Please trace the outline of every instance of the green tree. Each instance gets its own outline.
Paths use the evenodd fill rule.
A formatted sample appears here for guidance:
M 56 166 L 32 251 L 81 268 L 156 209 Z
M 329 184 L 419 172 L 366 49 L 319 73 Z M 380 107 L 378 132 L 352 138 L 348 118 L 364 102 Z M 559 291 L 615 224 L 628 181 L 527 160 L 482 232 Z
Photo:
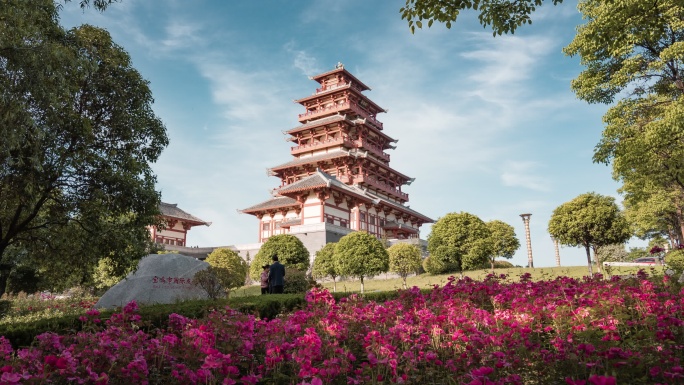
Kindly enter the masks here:
M 247 263 L 233 250 L 225 248 L 218 248 L 208 255 L 205 261 L 210 265 L 220 281 L 227 294 L 228 294 L 231 289 L 240 287 L 245 285 L 245 279 L 248 269 Z
M 414 273 L 420 269 L 422 261 L 421 256 L 421 251 L 419 247 L 415 245 L 406 243 L 396 243 L 390 247 L 387 251 L 389 255 L 389 271 L 397 273 L 402 279 L 404 289 L 407 289 L 406 279 L 408 275 Z
M 138 259 L 149 252 L 149 235 L 145 226 L 157 224 L 159 197 L 150 163 L 155 162 L 168 143 L 165 128 L 151 108 L 153 99 L 148 84 L 132 66 L 128 55 L 104 30 L 86 25 L 66 31 L 58 23 L 57 7 L 52 0 L 6 0 L 0 8 L 0 170 L 0 291 L 4 291 L 9 272 L 20 262 L 12 258 L 18 253 L 5 253 L 12 246 L 33 263 L 52 266 L 52 273 L 58 273 L 66 267 L 77 267 L 82 280 L 90 276 L 99 259 L 104 257 Z M 110 2 L 94 1 L 94 6 L 100 9 Z
M 491 265 L 491 269 L 494 270 L 496 258 L 500 258 L 511 259 L 515 253 L 520 247 L 520 243 L 516 236 L 514 228 L 510 225 L 500 220 L 493 220 L 486 223 L 487 226 L 491 234 L 492 252 L 490 255 L 489 261 Z
M 287 234 L 281 234 L 270 237 L 261 247 L 259 251 L 254 257 L 249 269 L 250 277 L 255 281 L 259 280 L 263 265 L 272 263 L 272 255 L 278 255 L 280 263 L 288 267 L 303 271 L 308 270 L 310 257 L 309 252 L 300 240 L 293 235 Z
M 334 257 L 336 270 L 341 275 L 359 278 L 361 283 L 361 293 L 364 293 L 364 278 L 373 276 L 388 271 L 389 265 L 389 256 L 386 250 L 378 239 L 366 232 L 358 231 L 346 235 L 340 239 L 335 248 Z
M 593 161 L 612 165 L 614 179 L 623 182 L 625 190 L 637 198 L 630 201 L 631 206 L 640 201 L 646 203 L 654 191 L 660 191 L 659 199 L 668 196 L 679 226 L 677 233 L 681 236 L 683 222 L 684 191 L 684 132 L 681 128 L 684 121 L 684 81 L 682 77 L 684 54 L 684 6 L 676 0 L 610 2 L 589 0 L 581 2 L 578 7 L 587 22 L 578 28 L 577 36 L 564 50 L 566 54 L 579 57 L 586 69 L 572 82 L 572 88 L 579 98 L 590 103 L 602 103 L 611 105 L 604 117 L 605 126 L 601 140 L 595 150 Z M 649 206 L 658 202 L 650 201 Z
M 600 195 L 592 192 L 583 194 L 557 207 L 554 211 L 548 225 L 548 232 L 563 245 L 584 247 L 586 251 L 589 275 L 593 275 L 590 249 L 594 249 L 595 262 L 599 273 L 601 270 L 596 251 L 601 246 L 626 242 L 631 236 L 629 225 L 612 197 Z
M 432 230 L 428 238 L 428 249 L 430 256 L 445 265 L 453 265 L 460 273 L 464 270 L 479 268 L 488 261 L 493 252 L 493 245 L 491 241 L 491 233 L 487 225 L 478 216 L 465 212 L 450 213 L 440 219 L 432 226 Z
M 597 248 L 595 252 L 598 263 L 601 264 L 604 262 L 625 262 L 629 259 L 629 255 L 625 248 L 625 244 L 612 244 L 608 245 L 604 245 Z
M 514 33 L 517 28 L 523 25 L 532 23 L 531 14 L 543 4 L 543 0 L 432 0 L 406 0 L 406 5 L 399 10 L 403 19 L 407 20 L 411 33 L 415 32 L 415 28 L 421 29 L 424 23 L 430 28 L 435 21 L 445 24 L 447 28 L 451 28 L 452 23 L 456 21 L 462 11 L 471 10 L 478 12 L 478 20 L 483 27 L 491 26 L 494 35 L 508 33 Z M 561 4 L 562 0 L 551 0 L 552 5 Z
M 336 292 L 336 279 L 339 275 L 336 269 L 334 257 L 336 243 L 327 243 L 321 250 L 317 251 L 313 264 L 312 271 L 312 276 L 316 279 L 322 279 L 330 276 L 333 280 L 334 288 L 334 292 Z

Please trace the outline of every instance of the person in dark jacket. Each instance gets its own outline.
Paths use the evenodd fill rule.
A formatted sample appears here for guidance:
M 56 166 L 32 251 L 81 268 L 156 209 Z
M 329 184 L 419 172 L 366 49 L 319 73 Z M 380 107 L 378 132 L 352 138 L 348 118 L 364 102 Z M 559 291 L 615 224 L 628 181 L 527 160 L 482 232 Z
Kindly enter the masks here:
M 284 287 L 284 283 L 285 269 L 284 265 L 280 264 L 277 254 L 272 257 L 273 262 L 270 266 L 268 278 L 271 286 L 271 293 L 276 294 L 283 293 Z

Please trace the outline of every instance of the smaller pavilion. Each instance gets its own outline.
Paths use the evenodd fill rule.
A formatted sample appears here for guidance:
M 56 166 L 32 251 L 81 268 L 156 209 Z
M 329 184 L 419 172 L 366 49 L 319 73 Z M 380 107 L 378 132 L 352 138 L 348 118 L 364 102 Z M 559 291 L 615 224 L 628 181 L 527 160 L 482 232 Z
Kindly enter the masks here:
M 188 213 L 177 207 L 177 204 L 172 204 L 161 202 L 159 207 L 165 226 L 161 231 L 153 227 L 149 228 L 151 237 L 155 243 L 174 246 L 187 246 L 187 232 L 193 227 L 203 225 L 210 226 L 211 222 L 205 221 L 193 215 Z

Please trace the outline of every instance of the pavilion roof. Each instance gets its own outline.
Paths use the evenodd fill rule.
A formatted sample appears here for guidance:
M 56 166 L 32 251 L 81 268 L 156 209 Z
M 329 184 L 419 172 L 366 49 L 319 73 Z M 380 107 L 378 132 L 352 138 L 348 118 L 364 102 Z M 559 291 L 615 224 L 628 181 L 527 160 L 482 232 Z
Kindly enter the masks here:
M 191 223 L 197 225 L 203 225 L 210 226 L 211 222 L 205 221 L 193 215 L 188 213 L 177 207 L 177 204 L 173 204 L 162 202 L 160 202 L 160 211 L 163 216 L 172 218 Z
M 239 210 L 243 213 L 250 213 L 262 211 L 264 210 L 281 208 L 294 206 L 298 206 L 300 204 L 294 199 L 289 197 L 283 196 L 276 196 L 268 200 L 242 210 Z

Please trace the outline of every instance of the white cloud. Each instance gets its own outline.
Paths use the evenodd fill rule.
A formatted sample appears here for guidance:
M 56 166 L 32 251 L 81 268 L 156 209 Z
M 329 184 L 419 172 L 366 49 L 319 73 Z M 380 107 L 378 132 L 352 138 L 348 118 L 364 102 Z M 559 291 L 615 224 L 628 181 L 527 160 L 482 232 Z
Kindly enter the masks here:
M 508 161 L 503 165 L 503 169 L 501 175 L 501 181 L 503 185 L 511 187 L 521 187 L 542 192 L 551 191 L 551 184 L 549 180 L 541 175 L 536 173 L 540 168 L 540 166 L 537 162 L 525 161 Z
M 308 76 L 312 76 L 318 73 L 322 72 L 318 64 L 317 58 L 304 50 L 296 49 L 294 41 L 290 41 L 283 47 L 289 54 L 294 56 L 293 61 L 293 65 L 300 70 L 304 75 Z

